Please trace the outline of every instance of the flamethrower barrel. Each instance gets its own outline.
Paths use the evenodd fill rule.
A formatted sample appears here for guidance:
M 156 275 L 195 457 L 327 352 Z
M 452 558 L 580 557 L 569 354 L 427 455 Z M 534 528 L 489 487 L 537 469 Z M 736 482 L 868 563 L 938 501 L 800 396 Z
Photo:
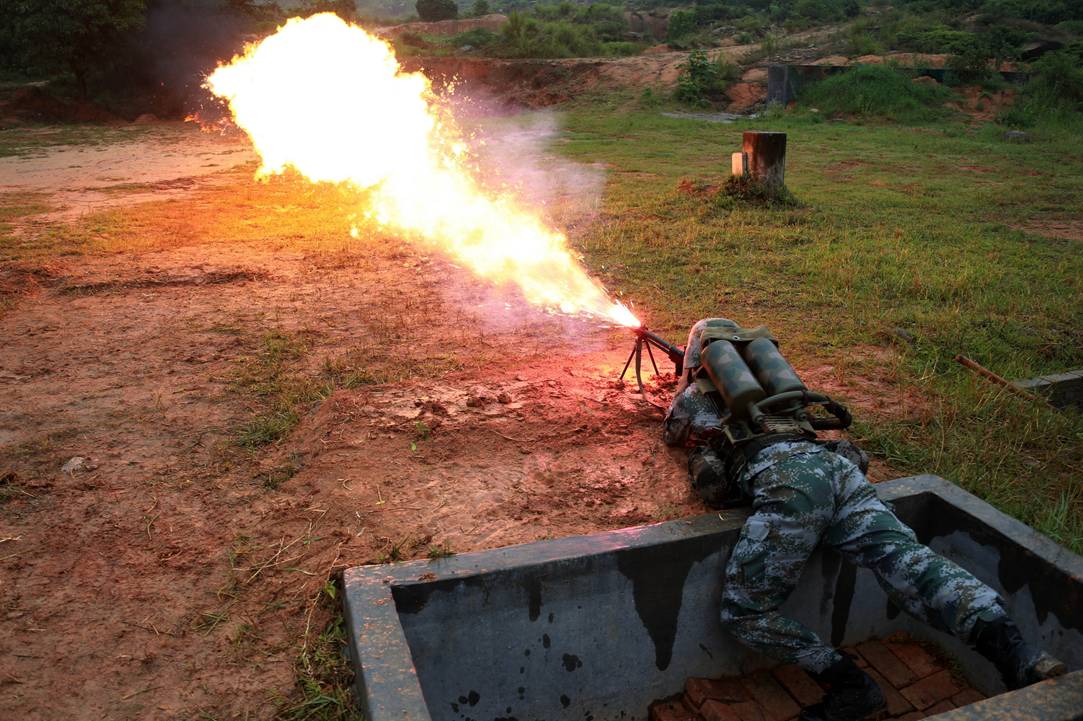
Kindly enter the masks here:
M 639 329 L 636 331 L 644 340 L 644 341 L 665 352 L 670 361 L 674 363 L 678 367 L 677 374 L 681 372 L 681 366 L 683 365 L 684 351 L 678 347 L 666 341 L 659 336 L 645 329 Z

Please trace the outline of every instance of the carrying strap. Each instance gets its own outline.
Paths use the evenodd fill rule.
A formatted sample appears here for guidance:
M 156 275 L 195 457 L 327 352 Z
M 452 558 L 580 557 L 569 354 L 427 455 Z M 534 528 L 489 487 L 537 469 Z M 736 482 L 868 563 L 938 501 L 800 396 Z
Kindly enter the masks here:
M 760 326 L 750 329 L 715 326 L 704 328 L 700 336 L 702 346 L 706 346 L 710 342 L 714 340 L 726 340 L 732 342 L 748 342 L 761 338 L 766 338 L 777 344 L 777 341 L 766 326 Z

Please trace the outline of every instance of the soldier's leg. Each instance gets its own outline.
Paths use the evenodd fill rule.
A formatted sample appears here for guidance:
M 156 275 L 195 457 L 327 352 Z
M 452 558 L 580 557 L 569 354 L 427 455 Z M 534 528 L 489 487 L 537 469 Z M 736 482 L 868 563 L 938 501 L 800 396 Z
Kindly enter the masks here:
M 918 542 L 912 530 L 900 521 L 877 496 L 873 487 L 853 464 L 835 455 L 831 459 L 837 486 L 837 513 L 824 539 L 857 564 L 871 570 L 894 603 L 915 617 L 967 641 L 979 620 L 991 621 L 1004 615 L 997 593 L 964 569 Z
M 1064 673 L 1065 665 L 1028 644 L 1013 621 L 1007 614 L 996 592 L 967 571 L 918 542 L 912 530 L 904 524 L 878 499 L 872 486 L 852 463 L 840 458 L 835 462 L 838 481 L 837 515 L 824 538 L 858 564 L 871 569 L 894 602 L 913 616 L 953 635 L 971 645 L 997 667 L 1007 687 L 1016 688 Z
M 755 479 L 753 513 L 746 523 L 727 565 L 722 599 L 721 618 L 724 628 L 742 643 L 756 650 L 815 672 L 823 671 L 841 658 L 835 650 L 825 644 L 807 627 L 780 614 L 777 610 L 793 590 L 808 559 L 835 513 L 831 484 L 818 476 L 809 456 L 795 456 L 760 473 Z

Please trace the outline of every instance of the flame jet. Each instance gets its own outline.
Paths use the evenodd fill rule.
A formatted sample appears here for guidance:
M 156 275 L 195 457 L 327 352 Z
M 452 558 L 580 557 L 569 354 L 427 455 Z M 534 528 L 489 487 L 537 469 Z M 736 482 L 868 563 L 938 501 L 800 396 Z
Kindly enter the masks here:
M 423 74 L 403 72 L 389 44 L 328 12 L 290 20 L 272 34 L 216 69 L 207 79 L 207 88 L 227 101 L 236 124 L 248 134 L 262 162 L 261 178 L 293 168 L 310 181 L 341 183 L 366 191 L 362 215 L 382 227 L 432 243 L 482 277 L 496 283 L 515 282 L 529 302 L 561 313 L 588 315 L 631 327 L 641 325 L 628 308 L 610 298 L 604 288 L 587 274 L 568 247 L 566 235 L 547 226 L 537 214 L 520 206 L 512 196 L 484 191 L 469 168 L 463 138 L 451 119 L 435 103 L 430 84 Z

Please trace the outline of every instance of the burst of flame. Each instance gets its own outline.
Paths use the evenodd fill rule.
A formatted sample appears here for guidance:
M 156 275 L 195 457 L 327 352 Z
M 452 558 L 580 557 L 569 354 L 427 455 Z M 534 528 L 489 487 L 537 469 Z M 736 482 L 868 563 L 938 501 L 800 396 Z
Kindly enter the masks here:
M 641 325 L 628 308 L 612 300 L 597 281 L 589 277 L 568 248 L 566 237 L 509 196 L 484 191 L 468 167 L 463 137 L 434 102 L 429 82 L 421 73 L 403 73 L 389 45 L 329 12 L 295 19 L 210 74 L 206 84 L 213 93 L 227 100 L 236 123 L 249 135 L 262 162 L 261 175 L 277 174 L 293 167 L 310 181 L 344 183 L 367 191 L 364 215 L 382 226 L 435 244 L 479 275 L 496 283 L 515 282 L 529 302 L 570 314 L 587 314 L 632 327 Z

